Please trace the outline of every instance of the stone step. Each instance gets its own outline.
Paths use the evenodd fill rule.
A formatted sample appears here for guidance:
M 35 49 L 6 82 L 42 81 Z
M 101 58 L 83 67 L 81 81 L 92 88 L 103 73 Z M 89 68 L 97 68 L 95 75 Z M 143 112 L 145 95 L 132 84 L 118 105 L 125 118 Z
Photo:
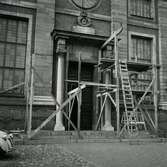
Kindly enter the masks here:
M 97 131 L 81 131 L 81 133 L 82 139 L 79 139 L 76 132 L 74 131 L 64 131 L 60 132 L 48 131 L 41 131 L 40 133 L 33 138 L 31 140 L 26 138 L 26 136 L 23 137 L 18 139 L 16 137 L 15 140 L 15 144 L 23 144 L 30 145 L 35 144 L 33 145 L 44 144 L 56 144 L 79 143 L 104 143 L 123 142 L 132 142 L 136 143 L 149 142 L 166 142 L 166 140 L 164 139 L 158 138 L 157 139 L 155 135 L 151 135 L 147 132 L 142 131 L 140 132 L 139 132 L 138 136 L 134 136 L 130 138 L 126 138 L 122 139 L 118 138 L 115 132 Z
M 33 145 L 50 144 L 62 144 L 79 143 L 120 143 L 120 142 L 132 144 L 136 144 L 153 143 L 165 143 L 167 142 L 167 138 L 146 138 L 142 139 L 144 138 L 132 139 L 78 139 L 64 140 L 60 140 L 53 138 L 49 138 L 46 140 L 47 139 L 33 140 L 25 140 L 19 143 L 14 143 L 16 144 L 23 145 L 21 144 L 28 145 Z

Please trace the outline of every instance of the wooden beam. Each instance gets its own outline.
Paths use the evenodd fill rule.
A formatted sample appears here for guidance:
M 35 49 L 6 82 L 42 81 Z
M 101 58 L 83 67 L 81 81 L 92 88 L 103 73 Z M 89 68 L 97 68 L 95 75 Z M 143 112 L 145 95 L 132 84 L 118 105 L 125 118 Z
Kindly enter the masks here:
M 5 93 L 11 90 L 15 89 L 24 85 L 26 83 L 22 82 L 9 88 L 5 90 L 1 91 L 0 90 L 0 94 Z
M 80 91 L 80 92 L 77 96 L 78 104 L 78 114 L 77 127 L 80 132 L 80 124 L 81 120 L 80 122 L 81 118 L 81 88 L 80 82 L 81 78 L 81 53 L 79 53 L 78 62 L 78 79 L 79 83 L 78 81 L 78 87 Z
M 136 111 L 141 103 L 144 99 L 148 92 L 151 88 L 152 84 L 153 86 L 154 80 L 154 78 L 149 85 L 145 92 L 139 101 L 134 110 L 135 111 Z
M 107 84 L 92 82 L 80 81 L 80 84 L 88 86 L 96 86 L 99 87 L 97 86 L 103 87 L 105 87 L 114 88 L 112 89 L 117 88 L 117 85 L 111 84 Z M 70 82 L 77 83 L 79 82 L 76 80 L 66 80 L 66 82 Z
M 107 97 L 107 95 L 106 95 L 103 103 L 101 107 L 100 115 L 99 116 L 95 129 L 96 131 L 98 129 L 99 123 L 103 112 L 103 108 L 104 108 Z
M 119 97 L 120 99 L 119 94 L 120 89 L 119 87 L 120 83 L 119 82 L 119 61 L 118 48 L 117 43 L 118 45 L 118 41 L 117 37 L 115 37 L 114 42 L 114 46 L 115 62 L 115 66 L 116 78 L 116 82 L 117 88 L 115 96 L 116 96 L 116 105 L 117 121 L 117 135 L 119 135 L 120 131 L 120 102 Z
M 107 93 L 111 101 L 114 105 L 116 108 L 116 104 L 114 100 L 110 94 L 108 93 Z
M 34 91 L 33 93 L 34 86 L 33 88 L 34 84 L 34 67 L 33 69 L 35 62 L 35 54 L 32 54 L 31 70 L 31 72 L 30 84 L 30 88 L 29 103 L 29 108 L 28 117 L 27 126 L 27 130 L 28 136 L 31 132 L 32 126 L 32 111 L 33 99 L 33 95 Z
M 54 118 L 59 111 L 63 112 L 66 117 L 68 117 L 65 112 L 61 110 L 79 93 L 79 90 L 77 91 L 73 94 L 70 96 L 72 97 L 70 97 L 65 101 L 63 102 L 61 106 L 56 109 L 49 117 L 42 122 L 40 126 L 35 129 L 32 133 L 28 135 L 28 138 L 31 138 L 36 134 L 44 127 L 48 124 L 48 122 L 52 121 L 50 120 Z M 76 130 L 77 130 L 77 128 L 73 128 Z M 72 121 L 70 120 L 69 120 L 70 122 Z
M 105 84 L 101 83 L 89 82 L 81 81 L 80 84 L 84 84 L 88 86 L 95 86 L 106 87 L 113 88 L 117 88 L 117 86 L 112 84 Z
M 153 69 L 154 81 L 154 85 L 153 83 L 154 87 L 153 95 L 154 103 L 154 110 L 155 124 L 155 132 L 159 131 L 158 130 L 158 95 L 157 86 L 158 88 L 157 83 L 157 69 L 156 65 L 154 65 Z
M 114 31 L 111 35 L 101 47 L 102 50 L 106 45 L 107 47 L 107 43 L 108 45 L 115 37 L 121 33 L 123 29 L 122 25 L 121 23 L 121 28 L 120 28 L 116 31 Z
M 78 87 L 74 89 L 69 92 L 68 91 L 68 95 L 70 95 L 78 91 L 80 90 L 78 89 L 83 89 L 87 86 L 85 85 L 81 85 L 80 88 Z

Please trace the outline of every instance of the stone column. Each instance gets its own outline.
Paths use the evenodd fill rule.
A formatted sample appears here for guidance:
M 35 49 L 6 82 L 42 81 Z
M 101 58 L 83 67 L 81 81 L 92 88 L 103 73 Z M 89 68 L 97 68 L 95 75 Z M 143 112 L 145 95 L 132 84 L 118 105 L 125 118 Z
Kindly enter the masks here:
M 114 129 L 112 125 L 111 124 L 111 102 L 109 98 L 106 99 L 105 108 L 105 123 L 102 129 L 102 130 L 107 131 L 114 131 Z M 105 82 L 106 84 L 110 84 L 111 82 L 110 83 L 111 80 L 110 75 L 110 71 L 106 71 L 105 76 Z
M 64 100 L 64 81 L 65 65 L 66 48 L 66 46 L 65 48 L 66 43 L 64 39 L 59 39 L 57 42 L 56 57 L 57 55 L 57 69 L 56 73 L 57 72 L 56 76 L 57 80 L 56 91 L 56 98 L 59 104 L 62 104 Z M 64 125 L 63 124 L 63 116 L 61 111 L 59 111 L 56 115 L 56 123 L 54 129 L 54 131 L 64 131 L 65 129 Z

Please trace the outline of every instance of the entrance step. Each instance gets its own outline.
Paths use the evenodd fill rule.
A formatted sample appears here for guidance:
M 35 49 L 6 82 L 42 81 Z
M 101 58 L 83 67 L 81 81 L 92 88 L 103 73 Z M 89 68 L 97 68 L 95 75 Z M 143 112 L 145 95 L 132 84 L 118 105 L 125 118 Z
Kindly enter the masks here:
M 150 135 L 148 132 L 140 131 L 139 130 L 139 134 L 136 136 L 131 137 L 127 138 L 121 138 L 117 137 L 116 132 L 98 131 L 81 131 L 80 133 L 82 137 L 82 139 L 79 139 L 76 132 L 74 131 L 60 131 L 62 132 L 47 131 L 43 130 L 45 131 L 39 131 L 41 132 L 31 139 L 27 139 L 25 135 L 19 139 L 15 139 L 15 144 L 37 145 L 42 144 L 57 144 L 84 143 L 113 143 L 118 142 L 116 143 L 123 142 L 128 142 L 133 144 L 155 142 L 167 142 L 167 139 L 165 138 L 158 138 L 154 135 Z

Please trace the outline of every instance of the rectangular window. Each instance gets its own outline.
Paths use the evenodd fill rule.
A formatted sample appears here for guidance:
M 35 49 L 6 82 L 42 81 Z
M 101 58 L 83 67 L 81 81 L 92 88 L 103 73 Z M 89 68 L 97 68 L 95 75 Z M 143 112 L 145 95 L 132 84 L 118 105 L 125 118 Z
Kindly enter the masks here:
M 152 38 L 145 37 L 134 35 L 132 35 L 131 38 L 132 45 L 131 43 L 132 48 L 131 49 L 132 53 L 130 59 L 132 61 L 133 61 L 141 63 L 151 63 L 152 61 Z
M 151 82 L 152 78 L 152 75 L 150 71 L 146 71 L 148 72 L 142 72 L 137 74 L 133 72 L 129 72 L 131 73 L 130 78 L 132 90 L 139 91 L 145 91 L 148 87 Z
M 130 15 L 134 16 L 138 16 L 146 18 L 153 18 L 153 15 L 152 14 L 154 9 L 153 8 L 154 4 L 153 6 L 153 0 L 130 0 Z
M 25 60 L 26 56 L 27 38 L 28 24 L 27 20 L 24 20 L 16 18 L 8 18 L 0 16 L 0 92 L 1 92 L 19 84 L 24 81 L 25 77 Z M 9 91 L 7 91 L 6 94 L 24 95 L 24 87 Z

